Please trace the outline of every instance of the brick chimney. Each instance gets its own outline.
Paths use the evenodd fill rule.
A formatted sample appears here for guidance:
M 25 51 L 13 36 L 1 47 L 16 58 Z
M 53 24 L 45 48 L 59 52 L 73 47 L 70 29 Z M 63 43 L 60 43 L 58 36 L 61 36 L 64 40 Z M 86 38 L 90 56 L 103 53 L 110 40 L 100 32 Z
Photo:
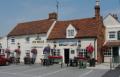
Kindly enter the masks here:
M 103 24 L 103 20 L 101 16 L 100 15 L 100 0 L 96 0 L 95 11 L 95 16 L 97 29 L 97 57 L 98 63 L 102 63 L 104 60 L 104 56 L 102 51 L 101 50 L 102 47 L 104 43 L 105 39 L 105 28 Z
M 53 20 L 57 20 L 58 18 L 58 16 L 56 12 L 52 12 L 54 13 L 49 13 L 49 18 L 47 19 Z

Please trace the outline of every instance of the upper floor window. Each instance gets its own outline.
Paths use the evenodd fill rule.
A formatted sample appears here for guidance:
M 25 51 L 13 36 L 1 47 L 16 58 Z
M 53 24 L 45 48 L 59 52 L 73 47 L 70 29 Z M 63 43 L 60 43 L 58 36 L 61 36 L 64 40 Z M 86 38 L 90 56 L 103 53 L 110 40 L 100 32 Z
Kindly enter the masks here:
M 115 38 L 115 32 L 113 31 L 111 32 L 109 32 L 109 38 Z
M 11 38 L 11 43 L 14 44 L 15 44 L 15 38 L 13 38 L 15 37 Z
M 36 40 L 41 40 L 41 36 L 40 38 L 39 34 L 37 34 Z
M 118 31 L 118 40 L 120 40 L 120 31 Z
M 29 43 L 30 41 L 30 37 L 26 37 L 26 42 Z
M 74 28 L 76 27 L 71 24 L 70 23 L 66 29 L 66 38 L 74 38 L 76 36 L 77 32 L 76 28 Z
M 74 36 L 74 30 L 72 29 L 70 30 L 68 30 L 68 36 Z

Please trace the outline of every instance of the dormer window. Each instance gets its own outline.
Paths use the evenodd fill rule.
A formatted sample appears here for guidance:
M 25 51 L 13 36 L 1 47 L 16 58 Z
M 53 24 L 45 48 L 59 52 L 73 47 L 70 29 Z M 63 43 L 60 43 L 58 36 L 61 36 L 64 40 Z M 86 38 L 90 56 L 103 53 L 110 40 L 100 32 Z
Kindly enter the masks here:
M 66 37 L 69 38 L 74 38 L 76 36 L 77 32 L 74 26 L 70 24 L 69 25 L 66 30 Z
M 70 30 L 68 30 L 68 36 L 74 36 L 74 32 L 76 32 L 72 29 Z

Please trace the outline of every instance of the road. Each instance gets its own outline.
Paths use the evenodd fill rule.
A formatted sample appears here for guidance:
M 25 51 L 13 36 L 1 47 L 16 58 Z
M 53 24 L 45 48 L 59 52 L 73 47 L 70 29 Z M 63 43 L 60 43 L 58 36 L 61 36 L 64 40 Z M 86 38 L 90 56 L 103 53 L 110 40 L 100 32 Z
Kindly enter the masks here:
M 39 64 L 29 65 L 19 64 L 17 65 L 1 66 L 0 67 L 0 77 L 105 77 L 104 75 L 108 72 L 110 72 L 106 69 L 80 69 L 77 67 L 66 67 L 66 65 L 64 65 L 62 69 L 60 66 L 60 65 L 44 66 L 43 66 Z
M 114 69 L 115 70 L 110 70 L 105 73 L 102 77 L 120 77 L 120 64 L 119 66 Z

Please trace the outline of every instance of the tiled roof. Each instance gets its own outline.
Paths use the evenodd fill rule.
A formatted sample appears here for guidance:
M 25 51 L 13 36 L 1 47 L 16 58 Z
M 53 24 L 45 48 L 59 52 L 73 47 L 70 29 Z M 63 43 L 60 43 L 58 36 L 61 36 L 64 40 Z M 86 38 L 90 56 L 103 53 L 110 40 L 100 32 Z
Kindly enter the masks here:
M 69 25 L 70 24 L 76 28 L 77 32 L 76 38 L 91 37 L 97 37 L 97 29 L 98 29 L 96 25 L 96 19 L 94 18 L 86 18 L 84 19 L 73 20 L 65 21 L 57 21 L 57 22 L 55 26 L 50 34 L 48 39 L 50 40 L 51 39 L 65 39 L 66 37 L 66 30 Z
M 47 33 L 49 29 L 54 21 L 52 20 L 45 19 L 45 20 L 34 21 L 30 22 L 21 23 L 16 26 L 8 35 L 9 36 L 13 36 L 26 35 L 34 34 Z
M 120 46 L 120 40 L 114 40 L 112 41 L 107 41 L 104 46 L 112 47 L 113 46 Z

